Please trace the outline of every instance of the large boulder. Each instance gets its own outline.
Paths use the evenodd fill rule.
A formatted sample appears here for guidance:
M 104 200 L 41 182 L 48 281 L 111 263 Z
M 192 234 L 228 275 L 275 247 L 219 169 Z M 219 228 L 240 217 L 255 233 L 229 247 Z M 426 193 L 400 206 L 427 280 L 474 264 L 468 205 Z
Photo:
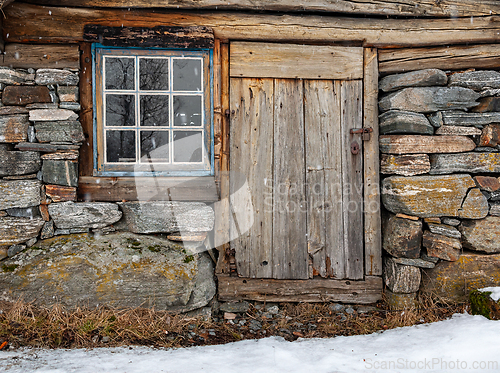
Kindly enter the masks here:
M 108 305 L 116 307 L 153 307 L 157 309 L 183 312 L 206 306 L 215 294 L 215 286 L 212 261 L 206 253 L 192 254 L 187 249 L 164 238 L 138 235 L 126 232 L 92 236 L 87 234 L 60 236 L 38 242 L 35 246 L 3 262 L 10 272 L 0 272 L 0 286 L 3 291 L 3 299 L 15 301 L 19 298 L 45 305 L 60 303 L 70 307 Z

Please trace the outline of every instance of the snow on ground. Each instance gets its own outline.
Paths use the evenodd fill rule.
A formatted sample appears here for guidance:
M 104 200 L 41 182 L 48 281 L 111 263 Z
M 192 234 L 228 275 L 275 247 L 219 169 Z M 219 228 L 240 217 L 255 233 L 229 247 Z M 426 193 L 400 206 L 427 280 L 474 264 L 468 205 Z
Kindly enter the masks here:
M 91 350 L 78 349 L 70 350 L 38 350 L 24 349 L 13 351 L 0 352 L 0 366 L 2 372 L 98 373 L 103 372 L 135 373 L 142 372 L 196 373 L 203 372 L 226 373 L 267 373 L 284 372 L 288 373 L 379 372 L 500 372 L 500 321 L 491 321 L 483 317 L 457 313 L 451 319 L 439 322 L 395 329 L 364 336 L 340 337 L 325 339 L 302 339 L 289 343 L 282 338 L 274 337 L 259 340 L 248 340 L 222 345 L 164 350 L 144 347 L 98 348 Z
M 491 292 L 490 297 L 492 299 L 495 301 L 496 301 L 500 300 L 500 287 L 486 287 L 478 290 L 481 292 Z

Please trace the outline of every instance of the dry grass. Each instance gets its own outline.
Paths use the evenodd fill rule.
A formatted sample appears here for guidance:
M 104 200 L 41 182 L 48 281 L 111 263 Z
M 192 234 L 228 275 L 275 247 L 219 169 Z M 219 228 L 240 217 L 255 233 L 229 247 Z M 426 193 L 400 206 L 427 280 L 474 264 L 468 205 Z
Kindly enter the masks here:
M 142 345 L 160 347 L 176 347 L 225 343 L 250 338 L 261 338 L 273 335 L 279 335 L 291 341 L 300 337 L 331 337 L 341 335 L 345 336 L 371 333 L 381 330 L 437 321 L 448 318 L 454 313 L 464 311 L 466 305 L 448 305 L 438 304 L 430 298 L 421 299 L 419 308 L 392 311 L 387 309 L 384 302 L 379 303 L 376 309 L 366 313 L 358 312 L 345 318 L 331 311 L 328 304 L 280 304 L 280 314 L 268 320 L 257 308 L 252 307 L 246 315 L 241 315 L 234 321 L 207 321 L 200 317 L 195 318 L 166 312 L 140 308 L 124 310 L 103 307 L 93 310 L 81 308 L 69 310 L 59 305 L 48 307 L 41 307 L 20 301 L 15 303 L 0 302 L 0 343 L 6 341 L 13 347 L 25 346 L 59 348 L 68 348 L 131 345 Z M 252 319 L 260 322 L 262 326 L 260 330 L 252 331 L 248 326 Z

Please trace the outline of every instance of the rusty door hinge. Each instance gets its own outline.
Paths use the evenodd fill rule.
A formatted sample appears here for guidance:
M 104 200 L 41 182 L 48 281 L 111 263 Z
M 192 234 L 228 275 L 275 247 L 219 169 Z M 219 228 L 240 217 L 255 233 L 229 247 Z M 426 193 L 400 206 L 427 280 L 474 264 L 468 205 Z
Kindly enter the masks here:
M 370 135 L 373 131 L 373 128 L 372 128 L 366 127 L 368 128 L 356 128 L 350 129 L 350 134 L 361 134 L 362 136 L 362 140 L 365 141 L 369 141 L 371 137 Z

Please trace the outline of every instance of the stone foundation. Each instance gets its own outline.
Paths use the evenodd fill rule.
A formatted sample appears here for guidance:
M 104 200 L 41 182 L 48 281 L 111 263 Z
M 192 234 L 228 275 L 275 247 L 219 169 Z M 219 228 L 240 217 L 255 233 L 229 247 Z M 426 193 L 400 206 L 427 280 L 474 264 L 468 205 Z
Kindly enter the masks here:
M 436 295 L 445 300 L 465 301 L 469 291 L 478 287 L 500 285 L 500 274 L 498 263 L 500 224 L 499 212 L 500 190 L 500 148 L 499 144 L 500 126 L 500 114 L 493 103 L 499 101 L 500 75 L 497 71 L 471 71 L 447 74 L 442 70 L 430 69 L 383 77 L 380 81 L 380 140 L 382 181 L 381 194 L 385 216 L 383 221 L 384 279 L 392 298 L 414 293 L 420 288 L 423 292 Z

